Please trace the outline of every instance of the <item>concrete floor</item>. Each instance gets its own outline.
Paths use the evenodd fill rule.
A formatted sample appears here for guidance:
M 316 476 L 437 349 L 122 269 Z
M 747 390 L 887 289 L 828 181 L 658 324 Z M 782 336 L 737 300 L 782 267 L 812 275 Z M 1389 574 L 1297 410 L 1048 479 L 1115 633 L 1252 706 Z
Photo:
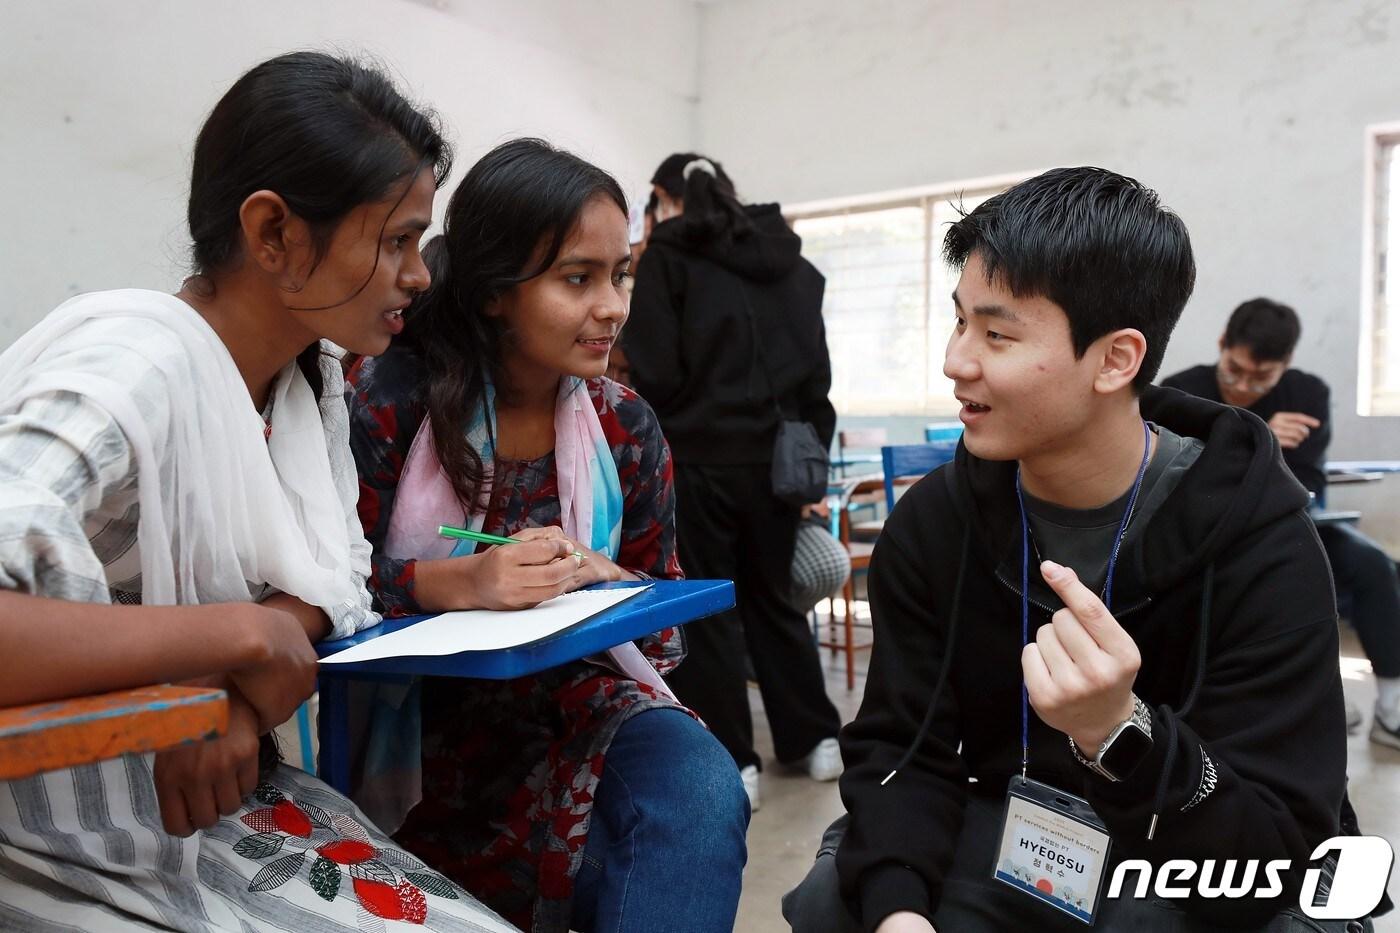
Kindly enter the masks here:
M 739 933 L 781 933 L 788 929 L 780 914 L 780 897 L 806 875 L 824 828 L 843 811 L 836 783 L 818 784 L 800 773 L 787 773 L 773 762 L 770 734 L 757 689 L 751 687 L 758 747 L 766 762 L 762 780 L 762 808 L 753 818 L 749 833 L 749 858 L 736 928 Z M 1369 665 L 1349 629 L 1343 626 L 1342 668 L 1346 695 L 1364 711 L 1365 723 L 1349 741 L 1350 794 L 1365 832 L 1385 837 L 1400 851 L 1400 752 L 1373 744 L 1366 737 L 1375 692 Z M 856 714 L 864 687 L 867 651 L 858 655 L 858 673 L 854 691 L 846 691 L 843 661 L 824 652 L 828 692 L 846 722 Z M 1376 922 L 1377 933 L 1400 933 L 1400 909 Z M 1391 875 L 1391 898 L 1400 903 L 1400 870 Z

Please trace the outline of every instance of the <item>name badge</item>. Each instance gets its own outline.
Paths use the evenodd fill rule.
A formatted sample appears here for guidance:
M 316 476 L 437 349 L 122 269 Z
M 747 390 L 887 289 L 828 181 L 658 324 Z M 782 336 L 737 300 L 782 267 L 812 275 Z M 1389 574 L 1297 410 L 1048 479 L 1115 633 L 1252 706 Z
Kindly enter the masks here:
M 1086 800 L 1039 782 L 1017 776 L 1012 777 L 1008 790 L 1007 808 L 993 877 L 1091 926 L 1094 921 L 1111 840 L 1105 827 Z

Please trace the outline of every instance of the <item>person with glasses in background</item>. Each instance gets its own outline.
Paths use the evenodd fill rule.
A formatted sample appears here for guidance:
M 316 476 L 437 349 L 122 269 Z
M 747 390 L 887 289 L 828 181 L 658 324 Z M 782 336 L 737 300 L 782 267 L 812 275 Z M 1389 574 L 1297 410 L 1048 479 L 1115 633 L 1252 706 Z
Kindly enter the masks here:
M 1293 308 L 1265 298 L 1255 298 L 1236 307 L 1220 340 L 1220 361 L 1193 367 L 1163 380 L 1162 385 L 1248 410 L 1267 422 L 1277 439 L 1287 466 L 1320 506 L 1326 489 L 1325 458 L 1331 436 L 1329 387 L 1321 378 L 1290 366 L 1302 328 Z M 1370 736 L 1373 742 L 1400 749 L 1400 584 L 1395 563 L 1378 544 L 1347 523 L 1336 523 L 1317 528 L 1330 563 L 1338 593 L 1352 598 L 1349 616 L 1376 675 L 1378 696 Z M 1348 727 L 1360 725 L 1360 712 L 1348 705 Z

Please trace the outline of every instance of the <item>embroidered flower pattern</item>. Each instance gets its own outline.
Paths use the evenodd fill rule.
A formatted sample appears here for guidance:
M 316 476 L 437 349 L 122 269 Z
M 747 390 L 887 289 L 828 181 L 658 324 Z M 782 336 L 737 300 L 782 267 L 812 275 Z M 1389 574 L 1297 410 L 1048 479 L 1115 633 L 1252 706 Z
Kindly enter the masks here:
M 251 892 L 270 891 L 286 883 L 310 866 L 305 880 L 315 893 L 326 901 L 335 901 L 348 875 L 351 889 L 358 903 L 357 922 L 364 933 L 383 930 L 382 920 L 396 920 L 422 925 L 426 921 L 428 910 L 426 894 L 459 900 L 458 888 L 416 859 L 399 850 L 376 847 L 365 830 L 355 819 L 305 803 L 295 803 L 270 784 L 262 783 L 253 794 L 263 807 L 242 815 L 240 820 L 255 832 L 235 843 L 234 853 L 253 860 L 268 860 L 248 885 Z

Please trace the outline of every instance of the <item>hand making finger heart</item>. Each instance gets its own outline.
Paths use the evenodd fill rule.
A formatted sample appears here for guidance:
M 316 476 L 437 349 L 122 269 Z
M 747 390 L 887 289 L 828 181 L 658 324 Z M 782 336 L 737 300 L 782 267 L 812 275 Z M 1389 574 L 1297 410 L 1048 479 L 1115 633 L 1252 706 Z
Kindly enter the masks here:
M 1097 595 L 1083 585 L 1073 569 L 1046 560 L 1041 565 L 1042 576 L 1065 604 L 1022 650 L 1022 667 L 1030 703 L 1042 721 L 1071 737 L 1082 753 L 1091 757 L 1116 726 L 1131 717 L 1134 708 L 1132 688 L 1141 660 L 1138 647 Z

